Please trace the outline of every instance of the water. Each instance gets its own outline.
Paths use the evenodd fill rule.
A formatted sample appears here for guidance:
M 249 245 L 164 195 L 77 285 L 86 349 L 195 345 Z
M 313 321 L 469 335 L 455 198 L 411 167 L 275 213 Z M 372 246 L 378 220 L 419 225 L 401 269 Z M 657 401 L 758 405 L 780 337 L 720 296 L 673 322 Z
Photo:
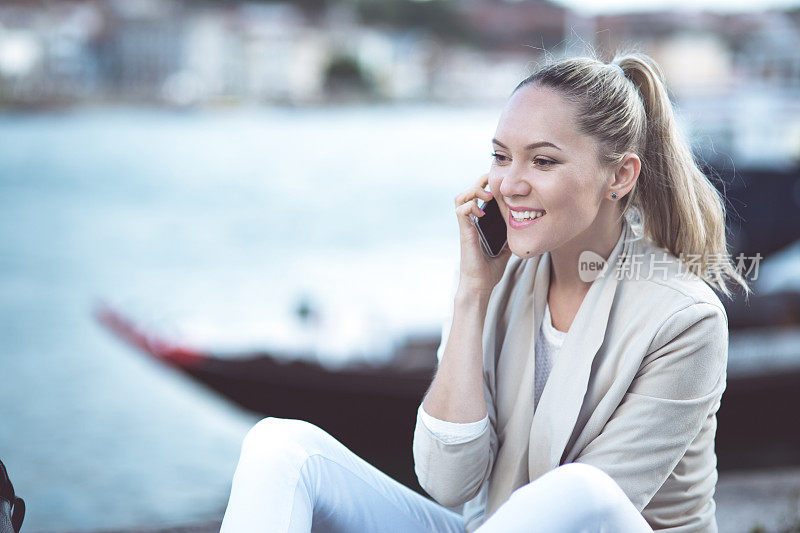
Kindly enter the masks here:
M 446 305 L 458 249 L 453 197 L 487 169 L 498 108 L 379 107 L 367 108 L 286 110 L 252 109 L 182 112 L 130 109 L 88 109 L 62 113 L 0 116 L 0 457 L 6 462 L 16 488 L 29 505 L 25 531 L 56 531 L 130 527 L 220 519 L 224 509 L 241 439 L 257 418 L 119 343 L 92 319 L 93 304 L 106 300 L 153 331 L 225 354 L 253 347 L 283 349 L 319 348 L 321 361 L 335 365 L 354 358 L 384 358 L 402 332 L 437 330 Z M 321 318 L 316 330 L 299 323 L 294 310 L 301 297 L 310 297 Z

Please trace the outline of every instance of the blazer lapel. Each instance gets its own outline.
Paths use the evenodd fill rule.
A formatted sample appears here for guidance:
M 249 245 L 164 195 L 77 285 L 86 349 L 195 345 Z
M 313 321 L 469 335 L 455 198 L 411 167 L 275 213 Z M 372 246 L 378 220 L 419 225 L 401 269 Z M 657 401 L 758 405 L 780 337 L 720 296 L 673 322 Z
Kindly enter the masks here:
M 633 234 L 627 220 L 623 218 L 623 228 L 619 239 L 600 274 L 593 282 L 583 300 L 560 349 L 556 354 L 551 371 L 533 417 L 529 435 L 528 474 L 531 481 L 558 466 L 575 425 L 587 390 L 593 360 L 604 339 L 611 307 L 618 283 L 616 272 L 618 260 L 623 261 L 628 255 Z M 546 260 L 540 261 L 534 292 L 534 325 L 532 339 L 534 350 L 542 321 L 549 284 L 549 251 Z M 533 406 L 533 387 L 531 382 L 530 401 Z
M 503 333 L 503 342 L 496 362 L 497 382 L 504 384 L 496 392 L 499 447 L 490 478 L 486 513 L 491 515 L 510 495 L 514 489 L 528 482 L 526 466 L 529 460 L 528 448 L 534 411 L 535 335 L 531 324 L 540 323 L 544 306 L 535 307 L 534 302 L 544 303 L 544 297 L 536 299 L 535 295 L 547 289 L 549 273 L 549 256 L 545 253 L 528 260 L 522 276 L 514 282 L 514 297 L 508 304 L 510 312 L 509 321 Z M 490 353 L 495 342 L 493 337 L 489 337 L 487 345 L 485 337 L 484 350 Z M 487 313 L 487 324 L 492 322 Z

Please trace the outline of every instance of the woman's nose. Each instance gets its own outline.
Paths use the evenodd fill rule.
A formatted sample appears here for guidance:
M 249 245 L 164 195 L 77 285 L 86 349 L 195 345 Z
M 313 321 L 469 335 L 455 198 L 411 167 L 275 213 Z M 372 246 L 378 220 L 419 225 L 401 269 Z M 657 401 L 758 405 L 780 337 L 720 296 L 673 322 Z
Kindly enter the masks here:
M 527 196 L 530 191 L 530 186 L 516 173 L 512 171 L 508 171 L 501 179 L 499 191 L 504 197 Z

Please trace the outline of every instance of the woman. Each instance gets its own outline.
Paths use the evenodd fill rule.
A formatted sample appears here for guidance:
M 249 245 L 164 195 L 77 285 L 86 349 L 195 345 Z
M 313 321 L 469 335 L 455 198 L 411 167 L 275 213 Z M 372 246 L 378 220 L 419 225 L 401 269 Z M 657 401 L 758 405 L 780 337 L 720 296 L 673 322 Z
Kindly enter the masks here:
M 727 356 L 727 316 L 712 287 L 730 296 L 725 280 L 730 277 L 750 291 L 726 254 L 724 203 L 714 187 L 695 165 L 686 140 L 679 134 L 659 67 L 644 54 L 623 54 L 609 64 L 590 57 L 552 61 L 521 82 L 508 101 L 497 126 L 491 171 L 455 199 L 461 242 L 459 276 L 452 311 L 444 327 L 436 375 L 419 408 L 413 447 L 415 469 L 421 485 L 436 501 L 422 497 L 369 465 L 319 428 L 303 421 L 268 418 L 258 423 L 246 436 L 222 527 L 226 531 L 311 531 L 477 531 L 481 533 L 527 531 L 716 532 L 713 495 L 717 477 L 714 444 L 716 414 L 725 385 Z M 495 198 L 508 225 L 508 246 L 496 259 L 484 257 L 470 215 L 483 216 L 475 200 Z M 451 509 L 464 504 L 461 516 Z

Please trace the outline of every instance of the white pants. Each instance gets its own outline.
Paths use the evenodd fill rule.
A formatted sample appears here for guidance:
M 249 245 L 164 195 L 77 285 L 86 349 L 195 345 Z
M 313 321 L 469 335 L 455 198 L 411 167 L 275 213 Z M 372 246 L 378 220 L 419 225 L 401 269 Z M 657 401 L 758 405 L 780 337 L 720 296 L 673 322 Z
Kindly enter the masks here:
M 269 417 L 255 424 L 244 438 L 240 458 L 234 475 L 230 497 L 221 528 L 221 533 L 267 532 L 272 533 L 371 533 L 464 532 L 461 516 L 401 484 L 362 459 L 321 428 L 305 421 Z M 570 463 L 557 468 L 513 492 L 507 500 L 475 533 L 495 533 L 536 532 L 559 533 L 652 532 L 643 517 L 612 479 L 598 468 L 580 463 Z

